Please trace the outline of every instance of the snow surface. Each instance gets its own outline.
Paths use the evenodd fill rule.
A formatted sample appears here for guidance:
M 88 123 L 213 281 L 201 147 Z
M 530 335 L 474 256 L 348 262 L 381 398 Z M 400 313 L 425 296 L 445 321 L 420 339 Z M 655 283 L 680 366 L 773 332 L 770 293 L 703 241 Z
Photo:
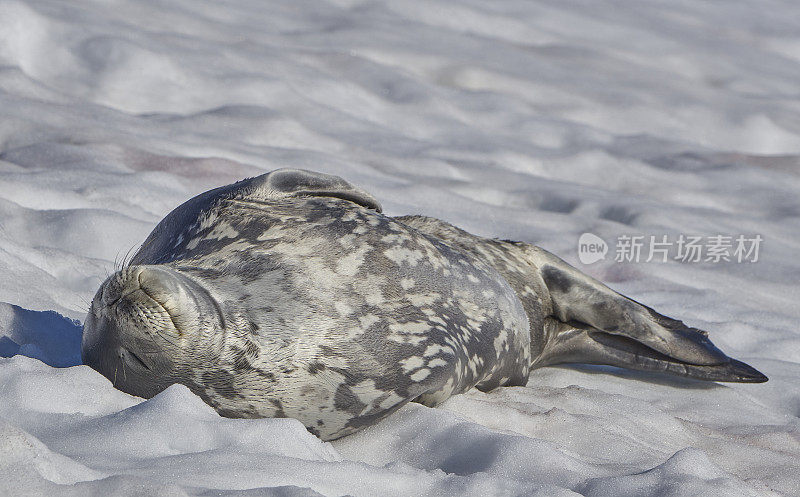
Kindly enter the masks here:
M 416 0 L 383 2 L 354 0 L 218 1 L 205 0 L 1 1 L 0 6 L 0 303 L 0 483 L 0 495 L 228 495 L 232 496 L 515 495 L 566 496 L 800 495 L 800 304 L 800 4 L 792 0 L 746 1 Z M 170 209 L 202 190 L 287 165 L 337 174 L 377 194 L 389 214 L 423 213 L 443 218 L 478 234 L 535 242 L 636 299 L 708 331 L 721 349 L 767 373 L 771 381 L 762 385 L 710 384 L 601 367 L 548 368 L 534 371 L 527 386 L 457 396 L 436 410 L 412 404 L 365 432 L 323 444 L 292 419 L 234 420 L 221 418 L 184 387 L 174 386 L 149 401 L 127 396 L 79 361 L 80 323 L 97 286 Z M 623 234 L 761 234 L 764 240 L 757 263 L 600 263 L 583 267 L 577 260 L 577 238 L 584 231 L 612 240 Z

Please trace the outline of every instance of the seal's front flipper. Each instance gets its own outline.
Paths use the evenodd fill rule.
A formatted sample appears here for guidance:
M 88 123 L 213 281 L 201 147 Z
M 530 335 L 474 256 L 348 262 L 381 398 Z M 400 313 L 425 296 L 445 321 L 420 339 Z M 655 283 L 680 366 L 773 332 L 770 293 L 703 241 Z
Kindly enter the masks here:
M 570 363 L 608 365 L 637 370 L 663 372 L 708 381 L 757 383 L 768 381 L 767 377 L 752 367 L 740 361 L 727 357 L 723 363 L 711 365 L 697 365 L 684 362 L 656 351 L 631 338 L 604 332 L 587 325 L 575 322 L 567 323 L 549 319 L 546 325 L 552 338 L 539 366 Z
M 635 369 L 658 370 L 689 377 L 714 381 L 755 382 L 767 381 L 766 376 L 747 365 L 728 357 L 710 341 L 706 332 L 686 325 L 682 322 L 662 315 L 648 307 L 621 295 L 546 251 L 539 249 L 533 254 L 552 301 L 552 316 L 559 321 L 557 332 L 547 341 L 554 349 L 543 359 L 542 363 L 575 362 L 613 365 Z
M 246 200 L 250 198 L 261 199 L 272 199 L 308 197 L 327 197 L 343 199 L 381 213 L 382 208 L 379 202 L 372 195 L 337 176 L 299 169 L 290 169 L 286 168 L 277 170 L 245 181 L 250 183 L 239 189 L 238 196 Z

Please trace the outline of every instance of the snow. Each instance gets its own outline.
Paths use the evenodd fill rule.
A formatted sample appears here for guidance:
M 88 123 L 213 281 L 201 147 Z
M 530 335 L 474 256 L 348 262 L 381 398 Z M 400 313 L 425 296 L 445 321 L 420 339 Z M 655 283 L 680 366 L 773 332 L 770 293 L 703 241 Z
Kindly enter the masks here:
M 800 99 L 800 5 L 790 0 L 756 2 L 636 1 L 319 0 L 214 2 L 0 0 L 0 495 L 229 495 L 233 496 L 512 495 L 569 496 L 800 495 L 800 285 Z M 147 401 L 124 394 L 79 361 L 80 323 L 98 286 L 168 211 L 198 192 L 279 167 L 302 167 L 341 176 L 377 195 L 389 215 L 423 213 L 445 219 L 478 234 L 528 241 L 543 246 L 633 298 L 707 331 L 722 350 L 762 370 L 771 380 L 761 385 L 711 384 L 602 367 L 576 366 L 536 370 L 526 386 L 456 396 L 439 409 L 410 404 L 374 427 L 332 443 L 322 443 L 292 419 L 231 420 L 220 417 L 185 388 L 176 385 Z M 591 266 L 578 262 L 577 239 L 587 231 L 610 242 L 621 235 L 761 235 L 764 241 L 756 263 L 615 262 L 611 256 Z

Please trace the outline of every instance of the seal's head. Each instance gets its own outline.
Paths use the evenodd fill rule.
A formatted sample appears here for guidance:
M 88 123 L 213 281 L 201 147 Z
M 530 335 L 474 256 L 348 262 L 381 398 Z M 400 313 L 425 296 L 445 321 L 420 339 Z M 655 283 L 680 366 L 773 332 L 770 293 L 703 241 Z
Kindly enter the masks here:
M 144 266 L 128 267 L 110 276 L 102 285 L 95 296 L 84 325 L 82 348 L 83 362 L 107 377 L 118 389 L 134 395 L 149 398 L 187 375 L 192 370 L 218 357 L 223 322 L 213 297 L 196 281 L 176 270 L 163 266 Z

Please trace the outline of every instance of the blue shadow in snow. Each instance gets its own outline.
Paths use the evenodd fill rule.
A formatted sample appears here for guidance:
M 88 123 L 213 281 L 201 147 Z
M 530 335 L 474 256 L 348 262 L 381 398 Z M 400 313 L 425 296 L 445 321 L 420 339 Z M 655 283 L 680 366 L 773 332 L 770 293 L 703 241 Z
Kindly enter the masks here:
M 70 319 L 54 311 L 33 311 L 12 304 L 0 303 L 0 357 L 11 357 L 15 355 L 21 355 L 35 358 L 53 367 L 67 367 L 82 364 L 81 353 L 82 324 L 78 321 Z

